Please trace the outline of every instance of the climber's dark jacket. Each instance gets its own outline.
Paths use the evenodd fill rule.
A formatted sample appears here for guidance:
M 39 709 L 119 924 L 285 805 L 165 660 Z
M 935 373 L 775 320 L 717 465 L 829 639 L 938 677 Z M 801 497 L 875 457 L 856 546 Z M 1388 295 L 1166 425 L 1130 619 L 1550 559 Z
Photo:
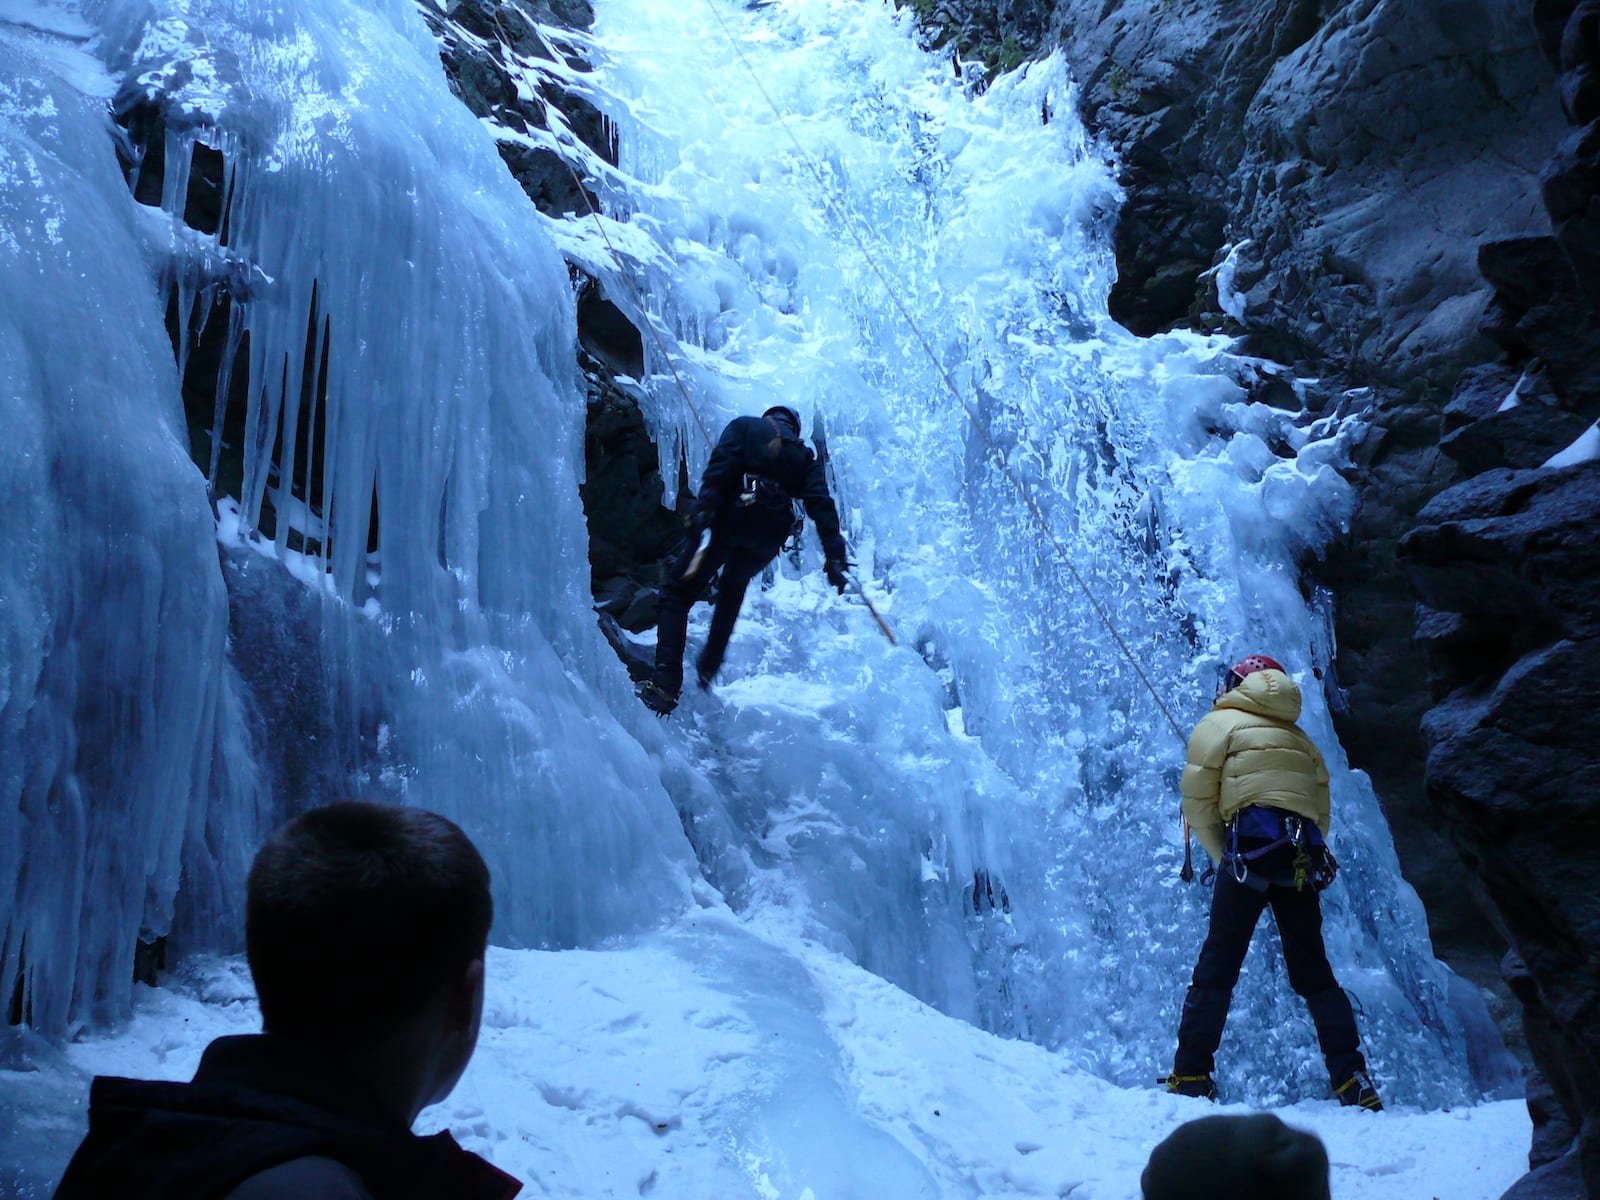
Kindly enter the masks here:
M 55 1195 L 57 1200 L 223 1200 L 242 1183 L 293 1162 L 312 1177 L 336 1185 L 321 1194 L 361 1196 L 362 1190 L 376 1200 L 508 1200 L 521 1188 L 517 1181 L 456 1144 L 447 1132 L 420 1138 L 385 1116 L 372 1096 L 324 1056 L 302 1043 L 270 1035 L 219 1038 L 207 1048 L 192 1083 L 154 1082 L 108 1077 L 95 1078 L 90 1093 L 89 1129 Z M 248 1192 L 251 1196 L 279 1194 L 270 1188 Z M 294 1189 L 295 1169 L 288 1169 L 286 1186 Z
M 787 500 L 799 500 L 816 528 L 825 553 L 830 560 L 843 561 L 847 555 L 837 510 L 827 487 L 825 469 L 808 446 L 780 423 L 769 418 L 749 416 L 731 420 L 717 441 L 704 472 L 697 501 L 697 511 L 713 526 L 732 524 L 738 526 L 762 520 L 759 514 L 740 514 L 738 504 L 746 475 L 758 475 L 779 485 Z M 766 523 L 780 545 L 787 532 L 787 516 L 779 512 Z

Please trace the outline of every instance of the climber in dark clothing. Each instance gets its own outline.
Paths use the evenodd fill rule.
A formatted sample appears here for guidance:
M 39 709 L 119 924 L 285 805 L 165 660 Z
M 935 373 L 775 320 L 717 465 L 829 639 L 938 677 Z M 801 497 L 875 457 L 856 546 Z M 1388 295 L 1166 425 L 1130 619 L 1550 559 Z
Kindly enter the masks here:
M 442 1133 L 420 1138 L 409 1130 L 420 1109 L 446 1098 L 475 1048 L 483 1002 L 484 954 L 492 913 L 487 867 L 466 835 L 447 819 L 415 808 L 343 802 L 310 811 L 283 827 L 259 852 L 249 875 L 246 946 L 266 1032 L 213 1040 L 189 1084 L 97 1077 L 90 1091 L 89 1129 L 55 1195 L 57 1200 L 467 1200 L 511 1200 L 521 1185 Z
M 698 683 L 707 688 L 718 673 L 750 580 L 777 556 L 794 525 L 793 502 L 798 500 L 815 525 L 825 553 L 827 579 L 842 594 L 847 587 L 849 565 L 837 511 L 827 487 L 824 466 L 800 438 L 800 420 L 795 410 L 777 405 L 758 417 L 737 417 L 723 429 L 704 472 L 686 544 L 669 568 L 659 601 L 655 668 L 639 694 L 647 706 L 662 716 L 672 711 L 681 693 L 688 612 L 715 572 L 722 570 L 707 643 L 696 660 Z

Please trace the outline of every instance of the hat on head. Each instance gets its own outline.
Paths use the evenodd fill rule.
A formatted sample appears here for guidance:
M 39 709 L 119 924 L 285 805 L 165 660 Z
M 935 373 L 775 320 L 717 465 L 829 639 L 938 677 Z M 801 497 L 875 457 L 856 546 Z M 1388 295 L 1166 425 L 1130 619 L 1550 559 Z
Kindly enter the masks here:
M 787 406 L 777 405 L 769 408 L 761 415 L 765 418 L 776 420 L 788 424 L 793 434 L 798 436 L 801 428 L 800 417 L 797 411 Z
M 1205 1117 L 1183 1124 L 1154 1149 L 1140 1180 L 1144 1200 L 1324 1200 L 1330 1200 L 1329 1163 L 1325 1148 L 1315 1135 L 1290 1127 L 1275 1116 L 1263 1113 L 1244 1116 L 1219 1115 Z

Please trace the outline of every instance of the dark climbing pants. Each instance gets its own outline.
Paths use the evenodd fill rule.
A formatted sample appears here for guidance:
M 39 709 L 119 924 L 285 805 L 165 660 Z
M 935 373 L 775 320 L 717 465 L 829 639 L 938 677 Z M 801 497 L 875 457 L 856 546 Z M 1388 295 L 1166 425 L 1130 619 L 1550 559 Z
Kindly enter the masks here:
M 1218 871 L 1212 897 L 1209 927 L 1183 1007 L 1174 1068 L 1179 1076 L 1211 1073 L 1234 989 L 1260 914 L 1270 904 L 1279 931 L 1291 988 L 1307 1002 L 1332 1085 L 1336 1087 L 1364 1067 L 1353 1011 L 1328 962 L 1321 931 L 1322 921 L 1319 894 L 1309 886 L 1303 890 L 1274 885 L 1261 892 L 1237 881 L 1226 867 Z
M 687 575 L 698 547 L 690 542 L 670 567 L 659 598 L 655 665 L 652 679 L 656 685 L 674 697 L 681 691 L 688 613 L 714 573 L 721 570 L 707 643 L 695 662 L 701 685 L 709 684 L 719 670 L 750 580 L 767 566 L 781 549 L 781 543 L 748 544 L 737 540 L 725 531 L 716 533 L 702 561 L 692 575 Z

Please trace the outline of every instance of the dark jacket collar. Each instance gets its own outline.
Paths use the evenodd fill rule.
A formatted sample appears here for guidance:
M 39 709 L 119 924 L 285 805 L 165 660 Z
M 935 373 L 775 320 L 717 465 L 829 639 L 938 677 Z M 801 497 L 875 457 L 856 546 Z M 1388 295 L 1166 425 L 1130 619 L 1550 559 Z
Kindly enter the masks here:
M 57 1200 L 101 1197 L 220 1196 L 251 1174 L 299 1157 L 321 1155 L 339 1160 L 358 1174 L 377 1200 L 408 1200 L 446 1196 L 461 1200 L 509 1200 L 521 1187 L 516 1180 L 456 1144 L 447 1132 L 419 1138 L 388 1116 L 367 1086 L 349 1077 L 332 1058 L 311 1045 L 271 1035 L 220 1038 L 207 1048 L 193 1081 L 187 1084 L 100 1077 L 91 1086 L 90 1131 L 64 1178 Z

